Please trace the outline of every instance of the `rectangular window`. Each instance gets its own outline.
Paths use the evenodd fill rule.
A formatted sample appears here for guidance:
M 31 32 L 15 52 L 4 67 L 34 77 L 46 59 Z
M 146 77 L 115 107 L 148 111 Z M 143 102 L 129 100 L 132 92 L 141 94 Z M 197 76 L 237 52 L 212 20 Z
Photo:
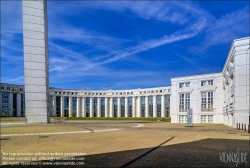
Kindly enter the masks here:
M 201 123 L 206 123 L 207 122 L 206 118 L 208 117 L 205 115 L 201 115 Z
M 185 87 L 190 87 L 190 82 L 186 82 L 188 83 L 185 83 Z
M 201 115 L 201 123 L 213 123 L 213 115 Z
M 206 81 L 201 81 L 201 86 L 205 86 L 206 85 Z
M 184 83 L 179 83 L 179 88 L 183 88 L 184 87 Z
M 180 115 L 179 118 L 179 122 L 182 123 L 186 123 L 187 121 L 187 116 L 185 115 Z
M 2 87 L 1 85 L 1 89 L 4 89 L 3 85 Z
M 214 111 L 213 106 L 213 92 L 201 92 L 201 111 Z
M 209 80 L 208 83 L 208 85 L 213 85 L 213 80 Z
M 182 93 L 184 94 L 179 94 L 179 111 L 182 112 L 186 112 L 188 108 L 189 110 L 190 106 L 190 93 Z
M 208 115 L 208 123 L 213 123 L 213 115 Z

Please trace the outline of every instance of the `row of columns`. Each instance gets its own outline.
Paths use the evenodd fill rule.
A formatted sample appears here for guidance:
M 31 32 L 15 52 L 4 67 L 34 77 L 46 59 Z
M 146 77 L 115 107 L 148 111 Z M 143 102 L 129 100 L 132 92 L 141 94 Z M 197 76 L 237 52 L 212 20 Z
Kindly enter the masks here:
M 86 117 L 86 98 L 84 97 L 77 97 L 77 101 L 76 116 L 79 117 Z M 132 117 L 141 117 L 141 97 L 139 96 L 137 97 L 132 97 Z M 105 117 L 114 117 L 114 104 L 113 97 L 106 97 L 105 100 Z M 52 96 L 51 99 L 51 116 L 56 116 L 56 96 Z M 161 117 L 165 117 L 165 95 L 161 95 Z M 153 96 L 153 117 L 157 117 L 157 95 Z M 149 117 L 149 97 L 145 96 L 145 117 Z M 94 98 L 90 97 L 90 117 L 94 117 Z M 99 96 L 97 99 L 97 117 L 101 117 L 101 99 Z M 117 117 L 121 117 L 121 99 L 119 96 L 117 99 Z M 63 96 L 59 99 L 61 99 L 60 109 L 61 117 L 65 117 L 64 114 L 65 109 L 64 106 L 64 96 Z M 125 97 L 125 117 L 128 117 L 129 112 L 129 108 L 128 97 Z M 69 117 L 72 117 L 73 115 L 72 97 L 69 97 Z
M 14 93 L 10 92 L 8 94 L 8 116 L 11 117 L 13 116 L 13 94 Z M 21 93 L 16 93 L 16 116 L 19 117 L 21 116 Z M 2 116 L 2 92 L 0 92 L 0 103 L 1 101 L 0 110 L 0 116 Z

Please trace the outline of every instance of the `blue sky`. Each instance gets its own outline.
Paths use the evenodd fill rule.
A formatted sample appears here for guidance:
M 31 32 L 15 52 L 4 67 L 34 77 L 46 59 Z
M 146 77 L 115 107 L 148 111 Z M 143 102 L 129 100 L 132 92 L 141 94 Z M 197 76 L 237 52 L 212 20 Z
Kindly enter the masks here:
M 224 2 L 214 1 L 196 2 L 174 1 L 141 1 L 137 2 L 127 1 L 116 2 L 112 1 L 95 2 L 85 1 L 48 1 L 49 61 L 49 75 L 51 87 L 73 89 L 91 89 L 95 90 L 112 89 L 127 89 L 171 86 L 170 78 L 174 77 L 221 72 L 233 40 L 239 38 L 249 36 L 249 1 L 230 1 Z M 1 83 L 24 84 L 22 24 L 22 7 L 21 1 L 1 1 Z

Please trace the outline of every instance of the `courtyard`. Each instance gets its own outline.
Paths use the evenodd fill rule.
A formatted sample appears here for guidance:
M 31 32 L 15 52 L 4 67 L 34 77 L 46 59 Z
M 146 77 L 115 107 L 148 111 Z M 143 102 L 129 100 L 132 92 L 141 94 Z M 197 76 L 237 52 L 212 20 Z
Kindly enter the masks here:
M 236 165 L 240 167 L 249 167 L 249 133 L 223 125 L 217 124 L 196 124 L 192 127 L 186 127 L 186 124 L 175 124 L 167 122 L 127 121 L 69 121 L 59 122 L 55 121 L 48 124 L 29 124 L 22 122 L 13 122 L 9 121 L 1 122 L 1 165 L 19 165 L 22 161 L 22 165 L 59 165 L 67 164 L 73 167 L 81 166 L 90 167 L 212 167 L 235 167 Z M 238 160 L 231 156 L 237 153 Z

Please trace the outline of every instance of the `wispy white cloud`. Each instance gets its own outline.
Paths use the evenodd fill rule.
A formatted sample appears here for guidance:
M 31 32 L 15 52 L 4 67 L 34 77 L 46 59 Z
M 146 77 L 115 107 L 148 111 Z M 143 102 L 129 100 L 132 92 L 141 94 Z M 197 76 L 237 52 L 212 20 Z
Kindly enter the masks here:
M 249 22 L 250 18 L 249 13 L 249 7 L 244 8 L 225 15 L 216 20 L 213 20 L 209 26 L 204 32 L 205 36 L 204 35 L 203 41 L 200 42 L 200 45 L 190 48 L 190 51 L 196 53 L 200 54 L 204 54 L 207 49 L 211 46 L 223 44 L 227 44 L 225 43 L 231 44 L 234 39 L 243 37 L 248 36 L 249 36 Z

